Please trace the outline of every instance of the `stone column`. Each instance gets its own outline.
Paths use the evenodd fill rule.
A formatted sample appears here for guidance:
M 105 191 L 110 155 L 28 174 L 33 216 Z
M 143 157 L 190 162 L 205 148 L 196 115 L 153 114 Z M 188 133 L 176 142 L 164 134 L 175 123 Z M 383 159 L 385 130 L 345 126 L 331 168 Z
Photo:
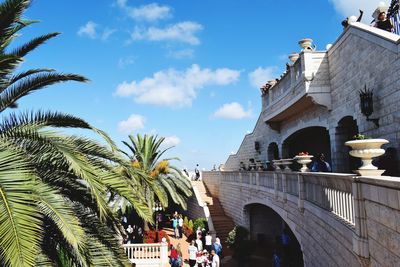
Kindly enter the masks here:
M 352 183 L 352 190 L 354 201 L 354 207 L 355 231 L 353 235 L 353 250 L 357 255 L 361 257 L 361 262 L 368 262 L 369 254 L 368 236 L 367 229 L 367 222 L 364 199 L 362 195 L 362 182 L 361 184 L 356 176 Z
M 257 172 L 256 175 L 256 185 L 258 188 L 260 184 L 259 181 L 259 172 Z
M 298 188 L 299 192 L 298 193 L 298 207 L 300 211 L 300 212 L 304 212 L 304 206 L 305 194 L 305 190 L 304 177 L 302 175 L 298 174 Z

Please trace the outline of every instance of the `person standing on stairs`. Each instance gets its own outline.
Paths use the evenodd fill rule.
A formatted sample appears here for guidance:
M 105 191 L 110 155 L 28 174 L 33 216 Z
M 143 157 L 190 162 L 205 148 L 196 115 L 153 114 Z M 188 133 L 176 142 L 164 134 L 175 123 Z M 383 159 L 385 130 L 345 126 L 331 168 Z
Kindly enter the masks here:
M 220 241 L 220 238 L 217 237 L 213 245 L 213 249 L 218 256 L 219 256 L 220 259 L 222 255 L 222 245 Z
M 200 175 L 199 164 L 197 164 L 195 170 L 195 181 L 199 181 L 200 179 Z
M 192 239 L 191 243 L 188 248 L 189 260 L 189 266 L 191 267 L 195 267 L 196 265 L 196 252 L 198 251 L 195 245 L 195 241 L 193 240 Z

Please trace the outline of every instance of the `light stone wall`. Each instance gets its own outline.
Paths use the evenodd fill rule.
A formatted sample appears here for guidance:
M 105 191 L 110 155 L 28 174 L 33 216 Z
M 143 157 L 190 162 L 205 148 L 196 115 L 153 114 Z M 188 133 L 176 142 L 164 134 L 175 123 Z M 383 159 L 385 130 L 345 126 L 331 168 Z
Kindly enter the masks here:
M 371 266 L 400 266 L 400 180 L 392 177 L 387 177 L 378 180 L 374 178 L 360 178 L 362 183 L 362 194 L 365 200 L 366 220 L 367 224 L 368 242 L 370 253 Z
M 236 154 L 230 156 L 225 164 L 225 170 L 238 170 L 240 162 L 248 163 L 249 157 L 266 161 L 268 145 L 274 141 L 278 144 L 280 156 L 282 153 L 282 145 L 285 139 L 300 129 L 312 126 L 321 126 L 329 130 L 333 171 L 343 169 L 344 160 L 339 155 L 343 150 L 343 141 L 337 138 L 337 131 L 338 123 L 343 117 L 350 116 L 356 120 L 359 132 L 374 138 L 384 138 L 390 141 L 387 146 L 396 148 L 399 160 L 400 156 L 400 96 L 400 53 L 399 36 L 384 32 L 360 23 L 354 23 L 342 34 L 328 52 L 324 53 L 318 52 L 308 52 L 303 55 L 304 60 L 303 75 L 310 77 L 313 72 L 315 77 L 309 82 L 305 82 L 310 94 L 315 91 L 324 92 L 327 88 L 330 93 L 331 107 L 315 105 L 286 120 L 281 123 L 280 132 L 272 129 L 263 121 L 262 116 L 258 119 L 253 133 L 246 135 Z M 374 96 L 374 111 L 371 118 L 379 118 L 380 128 L 376 127 L 373 122 L 367 121 L 360 109 L 359 90 L 364 88 L 364 85 L 373 90 Z M 258 154 L 254 148 L 254 141 L 259 141 L 261 145 L 261 150 Z M 313 57 L 323 57 L 322 61 L 314 61 L 309 59 Z M 268 104 L 261 113 L 268 112 Z M 281 105 L 287 105 L 288 102 L 280 101 Z

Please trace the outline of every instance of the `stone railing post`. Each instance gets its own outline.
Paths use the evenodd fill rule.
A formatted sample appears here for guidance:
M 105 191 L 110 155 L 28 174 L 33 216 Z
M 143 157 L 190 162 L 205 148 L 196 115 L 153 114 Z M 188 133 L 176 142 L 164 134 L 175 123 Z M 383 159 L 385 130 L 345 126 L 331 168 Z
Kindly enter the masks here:
M 282 173 L 282 186 L 283 198 L 283 202 L 285 202 L 286 204 L 287 200 L 287 178 L 285 173 L 283 171 Z
M 256 175 L 256 186 L 258 187 L 260 185 L 259 180 L 259 172 L 257 172 Z
M 363 258 L 368 259 L 369 257 L 368 232 L 367 234 L 367 223 L 364 199 L 362 195 L 362 188 L 361 190 L 362 182 L 361 184 L 356 176 L 352 183 L 352 190 L 354 202 L 354 213 L 355 231 L 353 234 L 353 251 L 358 255 Z
M 163 266 L 169 262 L 168 253 L 168 242 L 167 244 L 166 239 L 165 236 L 162 240 L 160 248 L 160 259 L 162 266 Z
M 298 174 L 298 188 L 299 192 L 298 193 L 298 207 L 300 211 L 300 212 L 304 212 L 304 206 L 305 194 L 305 190 L 304 177 L 302 175 Z
M 274 191 L 275 199 L 278 199 L 278 176 L 276 172 L 274 172 Z

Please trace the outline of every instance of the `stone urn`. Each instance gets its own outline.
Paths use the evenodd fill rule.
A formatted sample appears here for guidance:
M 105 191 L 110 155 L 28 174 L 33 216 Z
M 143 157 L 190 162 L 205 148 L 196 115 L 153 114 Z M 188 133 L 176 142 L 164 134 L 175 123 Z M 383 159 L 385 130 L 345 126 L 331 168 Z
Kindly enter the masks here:
M 302 39 L 298 42 L 300 46 L 302 49 L 303 50 L 309 50 L 314 51 L 316 48 L 314 44 L 313 46 L 313 40 L 309 38 L 305 38 L 303 39 Z
M 355 172 L 363 176 L 381 176 L 385 170 L 378 170 L 378 168 L 372 164 L 372 159 L 379 156 L 383 155 L 386 151 L 380 147 L 383 145 L 389 143 L 389 141 L 385 139 L 365 139 L 363 140 L 354 140 L 348 141 L 344 144 L 353 148 L 349 153 L 351 156 L 359 158 L 362 160 L 362 166 L 357 170 Z
M 288 167 L 293 163 L 293 159 L 283 159 L 281 160 L 281 164 L 284 168 L 283 170 L 287 171 L 291 171 L 292 170 Z
M 306 164 L 308 164 L 312 162 L 311 157 L 312 159 L 313 155 L 299 155 L 293 158 L 298 162 L 298 163 L 302 165 L 302 169 L 301 167 L 300 172 L 306 172 L 310 171 Z
M 288 56 L 289 60 L 293 63 L 295 63 L 299 57 L 299 54 L 295 52 L 293 53 Z

